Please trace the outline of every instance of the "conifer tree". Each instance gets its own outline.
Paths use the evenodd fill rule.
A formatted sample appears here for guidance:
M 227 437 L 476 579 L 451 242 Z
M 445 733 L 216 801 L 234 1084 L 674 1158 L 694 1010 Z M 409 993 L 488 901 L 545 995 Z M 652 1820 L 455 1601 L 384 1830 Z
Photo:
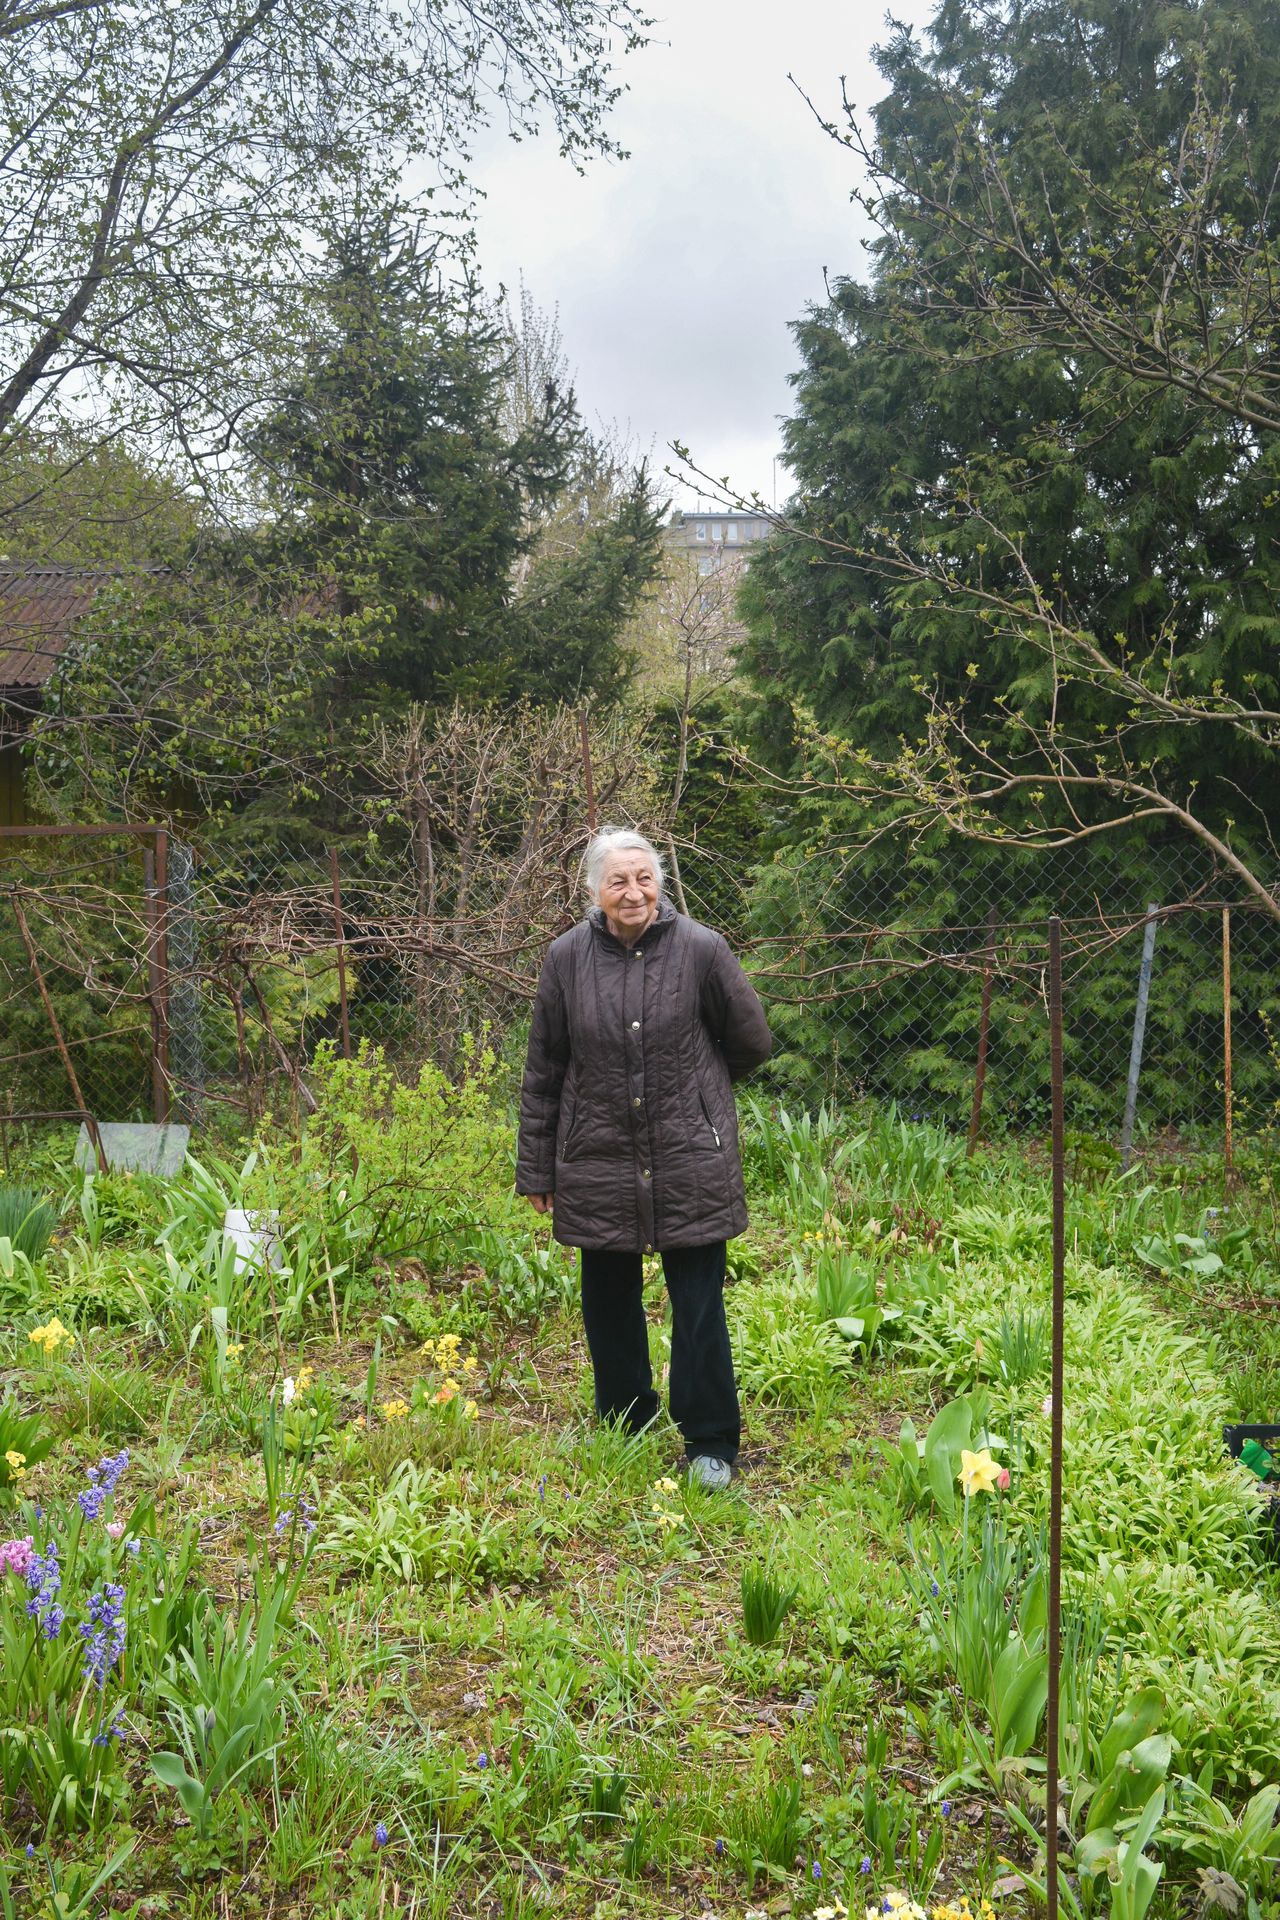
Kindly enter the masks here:
M 861 150 L 873 173 L 865 201 L 878 223 L 870 285 L 844 278 L 795 328 L 802 358 L 786 449 L 797 480 L 792 535 L 775 542 L 752 573 L 750 669 L 769 694 L 786 689 L 875 761 L 895 764 L 897 803 L 922 811 L 927 777 L 973 828 L 1047 838 L 1067 825 L 1154 815 L 1181 830 L 1185 813 L 1209 839 L 1265 869 L 1280 802 L 1273 723 L 1253 717 L 1280 707 L 1277 524 L 1279 440 L 1265 408 L 1276 356 L 1274 326 L 1259 326 L 1260 287 L 1275 285 L 1279 215 L 1269 192 L 1280 135 L 1280 11 L 1271 0 L 1230 0 L 1216 8 L 1105 0 L 1084 12 L 1062 0 L 985 7 L 945 0 L 922 39 L 900 28 L 878 56 L 890 90 L 863 131 L 853 114 L 828 130 Z M 998 810 L 967 801 L 1004 775 Z

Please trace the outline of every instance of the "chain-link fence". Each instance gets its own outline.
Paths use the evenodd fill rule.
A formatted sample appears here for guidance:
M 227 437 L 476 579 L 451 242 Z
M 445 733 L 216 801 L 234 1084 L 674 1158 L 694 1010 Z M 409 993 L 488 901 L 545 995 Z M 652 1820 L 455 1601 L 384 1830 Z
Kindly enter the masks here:
M 579 915 L 577 828 L 539 847 L 492 854 L 468 873 L 445 865 L 409 831 L 372 834 L 341 848 L 192 846 L 158 829 L 0 839 L 0 1127 L 26 1114 L 87 1110 L 103 1120 L 181 1117 L 197 1124 L 254 1123 L 265 1111 L 309 1107 L 308 1068 L 321 1041 L 339 1050 L 377 1043 L 402 1073 L 428 1060 L 452 1067 L 466 1036 L 484 1030 L 517 1068 L 524 1021 L 546 943 Z M 1044 983 L 1049 912 L 1063 921 L 1069 1126 L 1115 1138 L 1122 1126 L 1146 926 L 1155 915 L 1137 1114 L 1139 1131 L 1222 1132 L 1226 1066 L 1225 937 L 1231 966 L 1231 1075 L 1239 1131 L 1260 1130 L 1274 1121 L 1280 1071 L 1271 1025 L 1280 1019 L 1280 922 L 1196 854 L 1134 847 L 1110 869 L 1079 851 L 996 861 L 961 842 L 925 860 L 810 859 L 737 869 L 693 843 L 678 845 L 682 895 L 690 911 L 719 925 L 739 950 L 766 1003 L 778 1046 L 766 1076 L 781 1095 L 809 1102 L 870 1094 L 961 1128 L 971 1124 L 981 1056 L 984 1129 L 1040 1131 L 1047 1125 L 1049 1062 Z

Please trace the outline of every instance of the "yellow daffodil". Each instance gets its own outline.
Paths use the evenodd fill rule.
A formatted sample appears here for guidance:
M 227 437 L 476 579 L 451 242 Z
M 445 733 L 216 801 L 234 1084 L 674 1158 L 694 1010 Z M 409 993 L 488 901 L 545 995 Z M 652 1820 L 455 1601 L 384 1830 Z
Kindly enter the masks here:
M 401 1398 L 393 1398 L 381 1404 L 379 1409 L 385 1421 L 390 1421 L 406 1417 L 409 1411 L 408 1404 Z
M 26 1472 L 26 1455 L 14 1449 L 8 1449 L 4 1456 L 11 1475 L 15 1479 L 23 1477 Z
M 957 1477 L 961 1483 L 965 1499 L 978 1492 L 990 1493 L 994 1491 L 999 1470 L 988 1449 L 984 1448 L 976 1452 L 962 1448 L 960 1472 Z
M 75 1337 L 55 1315 L 46 1325 L 34 1328 L 29 1334 L 29 1342 L 39 1345 L 47 1357 L 52 1356 L 61 1344 L 73 1345 Z
M 931 1910 L 930 1920 L 973 1920 L 973 1914 L 968 1895 L 960 1894 L 957 1903 L 942 1902 L 937 1905 Z M 980 1902 L 979 1913 L 981 1920 L 996 1920 L 995 1910 L 990 1901 L 984 1897 Z

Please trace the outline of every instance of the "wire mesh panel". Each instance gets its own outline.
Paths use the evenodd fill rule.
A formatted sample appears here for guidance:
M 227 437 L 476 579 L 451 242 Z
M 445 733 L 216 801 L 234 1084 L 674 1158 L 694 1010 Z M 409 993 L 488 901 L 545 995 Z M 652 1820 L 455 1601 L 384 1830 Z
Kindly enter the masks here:
M 778 1038 L 774 1077 L 806 1098 L 867 1093 L 956 1126 L 966 1125 L 972 1099 L 985 982 L 989 1006 L 985 1108 L 988 1125 L 1041 1131 L 1049 1119 L 1049 1070 L 1045 1004 L 1048 917 L 1057 912 L 1063 921 L 1067 1096 L 1074 1128 L 1118 1133 L 1123 1112 L 1144 926 L 1152 904 L 1159 910 L 1138 1106 L 1145 1129 L 1219 1128 L 1223 1113 L 1222 907 L 1232 904 L 1235 1088 L 1246 1125 L 1274 1121 L 1280 1066 L 1270 1037 L 1279 1011 L 1280 922 L 1255 900 L 1242 901 L 1199 850 L 1117 848 L 1112 862 L 1074 846 L 1053 855 L 992 857 L 961 840 L 953 844 L 941 876 L 934 861 L 869 870 L 777 863 L 758 877 L 743 917 L 741 940 Z
M 319 1046 L 378 1044 L 405 1075 L 428 1059 L 448 1069 L 481 1032 L 517 1068 L 524 1023 L 546 945 L 581 912 L 577 864 L 584 837 L 577 827 L 535 862 L 516 845 L 445 887 L 408 831 L 369 833 L 339 851 L 274 843 L 248 851 L 147 833 L 0 841 L 0 1114 L 85 1105 L 102 1120 L 162 1117 L 253 1124 L 265 1111 L 309 1106 L 308 1070 Z M 1259 903 L 1234 899 L 1209 859 L 1182 849 L 1126 850 L 1113 864 L 1066 853 L 998 860 L 958 841 L 945 862 L 774 862 L 727 879 L 715 869 L 714 905 L 702 906 L 697 844 L 681 851 L 688 909 L 715 922 L 736 946 L 765 1001 L 777 1043 L 767 1080 L 780 1095 L 810 1102 L 870 1095 L 960 1128 L 970 1121 L 984 997 L 988 1007 L 984 1122 L 989 1129 L 1040 1132 L 1047 1123 L 1046 924 L 1052 910 L 1063 917 L 1069 1114 L 1076 1129 L 1119 1134 L 1144 926 L 1151 905 L 1158 911 L 1138 1110 L 1144 1128 L 1220 1130 L 1223 1111 L 1222 907 L 1232 905 L 1234 1082 L 1241 1130 L 1274 1124 L 1280 1084 L 1280 923 Z
M 162 938 L 154 864 L 154 834 L 121 833 L 0 838 L 0 1113 L 81 1106 L 110 1118 L 143 1119 L 154 1116 L 154 1067 L 162 1049 L 157 1029 Z

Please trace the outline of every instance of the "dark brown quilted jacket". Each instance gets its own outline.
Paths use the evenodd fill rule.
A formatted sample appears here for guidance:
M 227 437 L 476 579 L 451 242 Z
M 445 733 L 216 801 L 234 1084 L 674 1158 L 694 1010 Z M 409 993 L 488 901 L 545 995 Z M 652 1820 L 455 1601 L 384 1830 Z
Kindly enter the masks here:
M 552 943 L 544 962 L 534 1008 L 522 1093 L 516 1187 L 519 1194 L 554 1193 L 554 1235 L 564 1245 L 635 1250 L 703 1245 L 741 1233 L 747 1222 L 732 1083 L 769 1057 L 772 1041 L 760 1000 L 722 937 L 662 903 L 656 920 L 630 950 L 613 937 L 599 909 Z

